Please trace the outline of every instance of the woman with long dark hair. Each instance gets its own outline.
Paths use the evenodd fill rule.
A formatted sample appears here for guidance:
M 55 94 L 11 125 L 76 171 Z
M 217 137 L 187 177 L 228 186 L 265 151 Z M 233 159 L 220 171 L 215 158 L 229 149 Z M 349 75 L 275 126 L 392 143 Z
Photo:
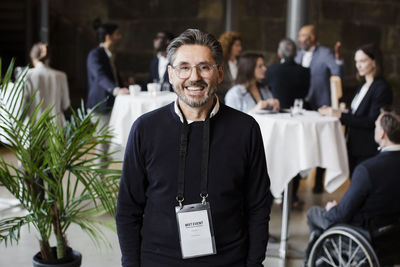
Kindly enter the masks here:
M 266 68 L 263 56 L 257 53 L 247 52 L 239 57 L 238 70 L 238 75 L 236 81 L 236 85 L 229 90 L 225 97 L 225 104 L 241 111 L 246 112 L 253 112 L 259 110 L 270 108 L 275 111 L 279 111 L 279 101 L 273 98 L 272 94 L 268 88 L 262 82 L 265 77 Z
M 351 104 L 351 109 L 347 112 L 341 112 L 340 110 L 325 106 L 320 108 L 319 112 L 324 115 L 333 116 L 339 118 L 342 123 L 347 126 L 347 130 L 346 134 L 349 160 L 350 174 L 360 162 L 377 154 L 377 145 L 374 140 L 374 134 L 375 122 L 379 114 L 382 107 L 391 104 L 393 96 L 391 87 L 383 77 L 383 64 L 382 55 L 378 47 L 374 43 L 361 46 L 356 52 L 354 58 L 357 71 L 357 79 L 364 81 L 363 85 L 359 87 Z

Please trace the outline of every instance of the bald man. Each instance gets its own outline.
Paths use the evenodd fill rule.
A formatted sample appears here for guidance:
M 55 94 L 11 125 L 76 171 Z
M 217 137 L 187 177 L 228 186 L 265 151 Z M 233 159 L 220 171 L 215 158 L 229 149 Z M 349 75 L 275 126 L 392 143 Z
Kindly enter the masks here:
M 306 99 L 311 109 L 315 110 L 324 105 L 331 106 L 330 91 L 330 76 L 337 76 L 342 77 L 343 67 L 343 61 L 341 60 L 340 49 L 341 44 L 338 41 L 335 45 L 335 55 L 329 48 L 319 45 L 317 37 L 316 29 L 314 25 L 305 25 L 300 30 L 298 36 L 298 42 L 301 49 L 297 54 L 295 61 L 305 67 L 310 69 L 310 87 Z M 315 193 L 323 193 L 323 177 L 324 169 L 317 168 L 315 184 L 313 191 Z
M 298 36 L 298 42 L 301 49 L 297 54 L 295 61 L 303 66 L 303 67 L 310 68 L 311 79 L 310 83 L 310 87 L 307 99 L 313 110 L 325 105 L 331 106 L 330 91 L 330 76 L 342 76 L 343 61 L 341 60 L 340 49 L 340 42 L 335 43 L 335 54 L 328 48 L 318 44 L 316 29 L 314 25 L 305 25 L 300 30 Z

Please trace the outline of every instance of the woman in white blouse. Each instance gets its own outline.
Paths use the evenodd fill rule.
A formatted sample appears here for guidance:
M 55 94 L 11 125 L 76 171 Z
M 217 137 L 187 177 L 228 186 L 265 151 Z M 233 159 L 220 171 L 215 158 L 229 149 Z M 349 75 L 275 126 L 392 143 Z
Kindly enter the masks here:
M 244 112 L 253 112 L 265 109 L 271 109 L 274 111 L 279 111 L 279 100 L 275 99 L 269 89 L 261 82 L 265 79 L 266 68 L 263 56 L 260 54 L 248 52 L 239 57 L 238 68 L 238 75 L 236 81 L 236 85 L 229 90 L 228 91 L 225 97 L 225 104 L 229 106 Z
M 378 154 L 377 145 L 374 139 L 374 135 L 375 121 L 379 115 L 381 107 L 392 104 L 393 96 L 391 86 L 383 79 L 383 64 L 381 52 L 375 44 L 369 44 L 361 46 L 356 52 L 354 60 L 357 70 L 357 77 L 360 81 L 363 78 L 364 83 L 357 91 L 355 96 L 352 101 L 350 110 L 345 112 L 325 106 L 320 108 L 319 112 L 324 115 L 333 116 L 339 118 L 343 124 L 347 126 L 346 132 L 349 161 L 350 173 L 354 170 L 355 166 L 362 161 L 375 155 Z

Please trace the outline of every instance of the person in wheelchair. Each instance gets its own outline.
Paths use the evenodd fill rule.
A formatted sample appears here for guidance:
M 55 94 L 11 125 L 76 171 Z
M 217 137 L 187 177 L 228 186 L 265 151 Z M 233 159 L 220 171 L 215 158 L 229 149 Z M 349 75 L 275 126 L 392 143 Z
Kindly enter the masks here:
M 380 153 L 374 157 L 362 162 L 355 168 L 349 188 L 340 202 L 332 201 L 327 203 L 325 207 L 313 206 L 307 213 L 307 221 L 310 231 L 310 242 L 307 252 L 307 256 L 311 247 L 315 241 L 322 232 L 333 225 L 343 223 L 359 227 L 365 227 L 368 215 L 375 214 L 400 214 L 400 177 L 400 113 L 388 108 L 383 108 L 375 123 L 375 130 L 374 137 L 379 146 Z

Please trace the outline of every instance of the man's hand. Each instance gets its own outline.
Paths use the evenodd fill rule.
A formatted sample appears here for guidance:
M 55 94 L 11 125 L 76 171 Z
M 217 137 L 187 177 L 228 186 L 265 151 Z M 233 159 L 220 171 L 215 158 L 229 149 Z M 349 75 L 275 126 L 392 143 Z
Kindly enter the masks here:
M 325 210 L 328 211 L 332 208 L 336 206 L 337 206 L 337 202 L 335 200 L 333 201 L 327 202 L 326 207 L 325 205 Z
M 117 91 L 117 95 L 128 94 L 129 94 L 129 89 L 124 87 L 125 88 L 121 88 Z
M 341 43 L 342 42 L 338 41 L 335 43 L 334 50 L 335 54 L 335 58 L 338 60 L 342 60 L 341 53 Z
M 277 112 L 278 110 L 279 112 L 280 106 L 279 100 L 274 98 L 269 98 L 271 99 L 263 100 L 259 101 L 255 107 L 254 110 L 261 110 L 271 108 L 273 111 Z

